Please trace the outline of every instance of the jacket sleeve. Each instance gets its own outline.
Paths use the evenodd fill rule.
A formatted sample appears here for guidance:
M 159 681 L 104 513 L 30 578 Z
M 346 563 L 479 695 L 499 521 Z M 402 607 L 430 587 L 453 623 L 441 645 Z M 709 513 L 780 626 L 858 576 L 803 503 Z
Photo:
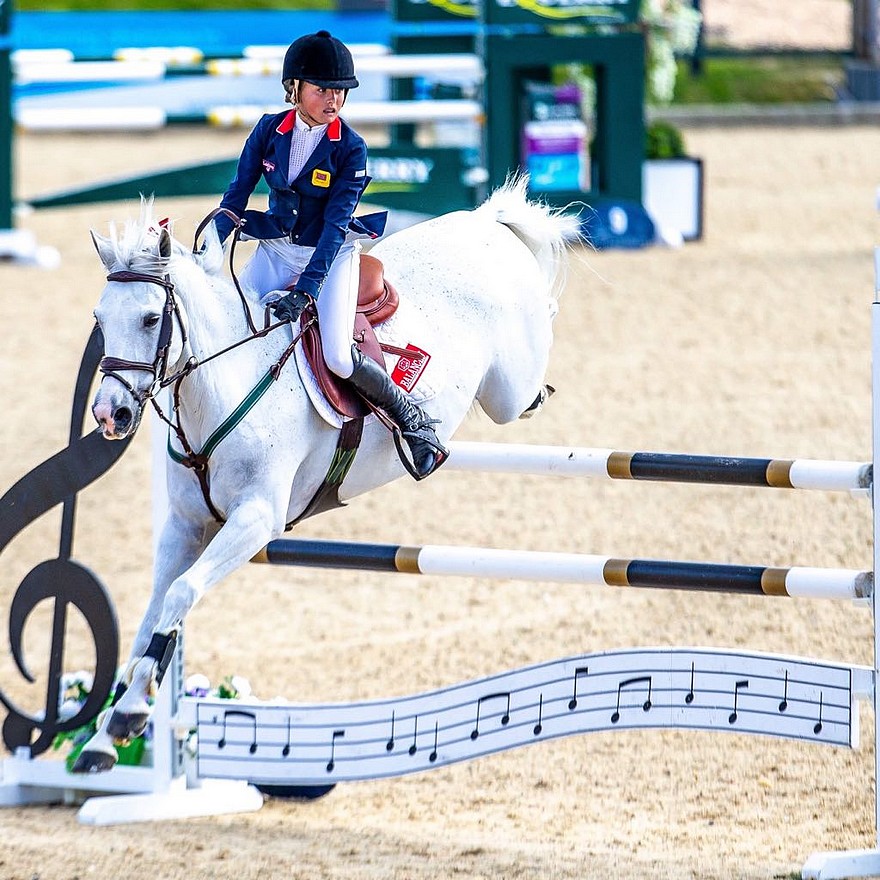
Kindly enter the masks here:
M 331 265 L 344 241 L 356 208 L 368 180 L 366 176 L 367 150 L 364 140 L 356 135 L 353 144 L 338 167 L 324 211 L 324 224 L 315 251 L 297 283 L 297 288 L 317 297 Z
M 261 178 L 263 168 L 262 164 L 267 128 L 273 117 L 267 114 L 256 125 L 246 140 L 239 159 L 235 176 L 221 199 L 220 207 L 228 209 L 240 217 L 244 215 L 249 199 Z M 221 242 L 225 241 L 233 227 L 232 221 L 223 214 L 217 216 L 215 222 Z

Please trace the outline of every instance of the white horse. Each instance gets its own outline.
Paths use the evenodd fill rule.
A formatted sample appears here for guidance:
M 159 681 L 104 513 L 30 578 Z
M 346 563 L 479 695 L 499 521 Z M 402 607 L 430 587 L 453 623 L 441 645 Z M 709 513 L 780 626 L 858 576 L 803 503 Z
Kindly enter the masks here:
M 196 255 L 172 239 L 167 229 L 153 223 L 147 203 L 138 223 L 128 222 L 122 234 L 92 235 L 109 278 L 94 312 L 105 337 L 104 375 L 92 409 L 106 439 L 122 439 L 136 432 L 143 409 L 161 386 L 176 378 L 179 389 L 177 423 L 193 451 L 211 443 L 209 499 L 223 523 L 211 513 L 195 470 L 170 462 L 168 476 L 169 512 L 156 552 L 152 596 L 133 644 L 122 686 L 77 761 L 76 772 L 106 771 L 116 763 L 115 745 L 141 733 L 149 718 L 148 696 L 160 683 L 186 615 L 214 583 L 247 562 L 303 512 L 333 462 L 340 428 L 317 406 L 292 358 L 249 410 L 241 406 L 292 343 L 289 323 L 238 346 L 251 333 L 239 293 L 223 270 L 224 255 L 210 224 L 204 249 Z M 444 444 L 476 403 L 497 423 L 509 423 L 544 399 L 544 381 L 565 267 L 566 243 L 577 238 L 577 220 L 527 199 L 525 178 L 500 187 L 478 209 L 445 215 L 389 236 L 370 251 L 384 263 L 385 277 L 397 287 L 402 305 L 388 323 L 399 346 L 411 342 L 431 354 L 416 388 Z M 360 447 L 338 493 L 341 502 L 400 477 L 405 473 L 387 427 L 373 417 L 367 418 Z M 231 429 L 217 442 L 217 429 L 237 410 Z M 262 329 L 265 313 L 253 304 L 251 321 Z

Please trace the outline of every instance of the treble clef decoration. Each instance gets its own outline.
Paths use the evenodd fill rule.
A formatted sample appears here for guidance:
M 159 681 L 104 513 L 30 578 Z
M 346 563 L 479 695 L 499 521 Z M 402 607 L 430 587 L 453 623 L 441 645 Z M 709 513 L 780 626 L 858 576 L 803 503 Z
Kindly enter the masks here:
M 90 388 L 105 346 L 100 330 L 96 325 L 87 343 L 79 369 L 75 389 L 68 446 L 29 472 L 0 498 L 0 554 L 25 527 L 59 503 L 63 505 L 58 558 L 41 562 L 26 575 L 10 604 L 9 636 L 12 655 L 21 674 L 30 683 L 36 682 L 23 657 L 23 635 L 28 616 L 44 600 L 55 600 L 45 708 L 43 714 L 31 715 L 18 708 L 0 689 L 0 702 L 9 712 L 2 726 L 2 741 L 11 752 L 26 746 L 33 757 L 47 750 L 57 733 L 73 730 L 88 723 L 99 713 L 113 685 L 118 658 L 119 638 L 115 611 L 104 587 L 91 571 L 71 559 L 77 494 L 107 471 L 124 454 L 129 441 L 108 442 L 95 430 L 81 437 Z M 58 711 L 68 605 L 76 607 L 90 628 L 95 647 L 94 685 L 81 708 L 71 717 L 60 719 Z

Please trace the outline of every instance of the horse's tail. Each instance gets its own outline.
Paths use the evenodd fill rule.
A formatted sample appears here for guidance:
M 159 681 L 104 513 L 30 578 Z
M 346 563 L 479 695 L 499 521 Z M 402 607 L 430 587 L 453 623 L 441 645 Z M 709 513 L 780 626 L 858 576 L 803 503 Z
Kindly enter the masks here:
M 495 221 L 508 227 L 531 251 L 547 281 L 549 294 L 557 297 L 565 283 L 565 251 L 568 243 L 580 241 L 582 237 L 579 221 L 575 215 L 565 213 L 564 209 L 554 208 L 543 203 L 529 200 L 527 194 L 529 178 L 527 174 L 516 174 L 509 177 L 502 186 L 496 189 L 484 203 L 477 208 L 477 212 L 489 215 Z

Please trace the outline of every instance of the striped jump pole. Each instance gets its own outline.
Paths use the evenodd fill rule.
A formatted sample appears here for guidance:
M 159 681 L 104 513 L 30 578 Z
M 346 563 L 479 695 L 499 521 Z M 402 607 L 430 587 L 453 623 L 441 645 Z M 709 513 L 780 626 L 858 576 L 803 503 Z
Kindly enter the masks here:
M 168 112 L 162 107 L 145 105 L 108 107 L 56 107 L 28 106 L 15 109 L 15 123 L 20 130 L 31 132 L 51 131 L 132 130 L 153 130 L 172 125 L 208 125 L 220 128 L 251 128 L 265 113 L 275 113 L 284 108 L 280 102 L 272 105 L 218 105 L 199 112 L 187 113 Z M 353 102 L 346 107 L 346 119 L 353 124 L 379 124 L 459 122 L 479 122 L 483 116 L 483 106 L 477 101 L 466 99 L 423 101 L 369 101 Z
M 453 441 L 450 445 L 450 457 L 443 470 L 476 471 L 541 475 L 582 476 L 621 480 L 657 481 L 840 491 L 867 491 L 872 485 L 872 466 L 870 462 L 855 462 L 799 459 L 793 460 L 645 452 L 628 452 L 608 449 L 521 444 L 507 444 Z
M 414 546 L 301 539 L 279 539 L 269 543 L 252 561 L 280 565 L 432 575 L 517 579 L 640 588 L 668 589 L 806 598 L 869 599 L 873 592 L 873 574 L 866 571 L 801 567 L 779 568 L 760 566 L 617 558 L 596 555 L 435 545 Z

